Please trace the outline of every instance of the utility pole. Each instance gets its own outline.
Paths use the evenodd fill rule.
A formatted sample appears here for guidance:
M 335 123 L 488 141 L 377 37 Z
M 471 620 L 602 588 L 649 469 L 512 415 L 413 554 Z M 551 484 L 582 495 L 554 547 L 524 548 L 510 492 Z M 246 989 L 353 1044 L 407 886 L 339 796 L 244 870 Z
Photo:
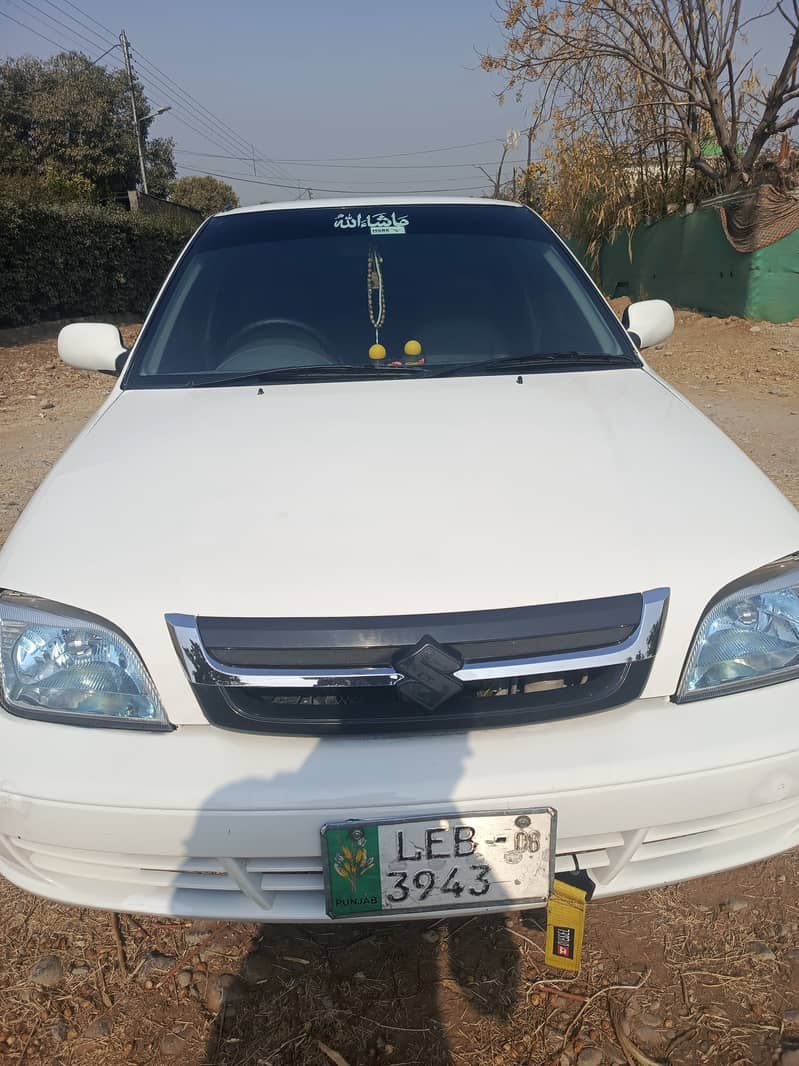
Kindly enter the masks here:
M 119 38 L 122 49 L 127 73 L 130 93 L 132 118 L 136 140 L 139 161 L 142 187 L 143 194 L 147 194 L 148 190 L 144 158 L 141 134 L 141 128 L 136 107 L 133 76 L 129 50 L 129 43 L 124 30 L 122 30 Z
M 251 144 L 252 163 L 253 173 L 254 176 L 257 176 L 255 149 L 254 144 Z
M 524 201 L 527 206 L 530 206 L 531 196 L 531 183 L 530 178 L 532 145 L 534 128 L 531 124 L 527 131 L 527 163 L 525 175 L 525 182 Z

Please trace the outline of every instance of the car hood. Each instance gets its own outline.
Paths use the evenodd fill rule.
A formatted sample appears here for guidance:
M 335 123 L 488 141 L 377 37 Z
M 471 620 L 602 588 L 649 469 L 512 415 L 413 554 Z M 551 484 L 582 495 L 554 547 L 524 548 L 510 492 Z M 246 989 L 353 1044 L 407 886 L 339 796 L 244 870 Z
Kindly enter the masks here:
M 645 368 L 589 372 L 419 380 L 398 380 L 173 390 L 132 390 L 119 393 L 61 459 L 31 502 L 0 555 L 0 585 L 80 607 L 112 620 L 129 634 L 162 685 L 174 682 L 178 664 L 163 621 L 167 612 L 224 616 L 341 616 L 447 612 L 532 605 L 630 593 L 663 586 L 671 589 L 668 622 L 646 694 L 673 692 L 695 626 L 706 603 L 720 587 L 750 570 L 799 548 L 799 514 L 719 430 Z

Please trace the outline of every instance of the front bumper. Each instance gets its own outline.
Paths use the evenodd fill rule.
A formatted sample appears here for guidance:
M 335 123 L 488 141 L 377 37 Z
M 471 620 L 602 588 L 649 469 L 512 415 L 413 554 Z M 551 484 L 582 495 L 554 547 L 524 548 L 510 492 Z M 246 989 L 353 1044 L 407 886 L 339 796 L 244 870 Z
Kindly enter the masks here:
M 23 888 L 68 903 L 126 911 L 242 920 L 308 922 L 325 919 L 319 828 L 326 822 L 352 818 L 387 819 L 455 811 L 470 812 L 548 806 L 558 809 L 557 871 L 585 868 L 597 883 L 597 896 L 640 890 L 747 863 L 793 847 L 799 840 L 799 682 L 682 706 L 660 699 L 640 700 L 616 710 L 572 720 L 519 728 L 434 736 L 323 739 L 238 735 L 207 726 L 183 727 L 168 735 L 147 735 L 36 723 L 0 714 L 0 872 Z

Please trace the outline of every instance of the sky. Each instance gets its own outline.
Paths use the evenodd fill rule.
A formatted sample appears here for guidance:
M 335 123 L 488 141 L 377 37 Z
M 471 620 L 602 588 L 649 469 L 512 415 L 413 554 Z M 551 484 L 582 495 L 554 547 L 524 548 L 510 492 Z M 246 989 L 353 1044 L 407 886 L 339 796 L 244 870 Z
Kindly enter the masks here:
M 29 30 L 0 18 L 0 54 L 48 56 L 59 49 L 30 32 L 34 28 L 60 45 L 73 46 L 96 58 L 124 27 L 133 49 L 133 61 L 153 106 L 171 105 L 173 110 L 154 120 L 150 134 L 174 137 L 179 173 L 210 172 L 281 183 L 286 189 L 232 180 L 243 204 L 294 198 L 307 187 L 350 192 L 484 191 L 489 184 L 474 163 L 495 171 L 507 129 L 527 125 L 526 108 L 512 100 L 500 106 L 495 96 L 501 82 L 479 69 L 478 50 L 496 46 L 500 37 L 493 0 L 370 0 L 228 0 L 175 0 L 170 4 L 148 0 L 132 5 L 113 0 L 0 0 L 0 10 L 28 25 Z M 255 144 L 257 175 L 250 160 L 210 156 L 250 154 L 244 144 Z M 221 120 L 221 128 L 175 87 L 173 82 Z M 356 164 L 315 165 L 343 157 L 367 157 Z M 417 155 L 397 155 L 462 145 L 466 147 Z M 507 160 L 522 159 L 526 141 Z M 119 47 L 103 62 L 119 63 Z
M 205 173 L 228 175 L 243 204 L 294 198 L 309 187 L 314 195 L 435 191 L 480 194 L 490 186 L 477 164 L 494 173 L 507 129 L 526 127 L 529 111 L 511 98 L 501 107 L 496 98 L 502 82 L 479 69 L 478 51 L 496 49 L 502 40 L 494 0 L 302 0 L 171 0 L 139 0 L 135 6 L 111 0 L 0 0 L 0 10 L 29 28 L 0 17 L 0 55 L 50 55 L 66 45 L 98 58 L 124 27 L 133 49 L 133 61 L 153 107 L 169 106 L 173 109 L 153 121 L 150 135 L 174 137 L 178 174 Z M 785 47 L 786 27 L 780 20 L 755 23 L 749 32 L 751 47 L 762 49 L 759 63 L 772 68 Z M 525 139 L 509 157 L 504 177 L 510 177 L 513 160 L 523 161 Z M 115 66 L 121 62 L 119 46 L 102 61 Z M 760 0 L 743 0 L 747 14 L 760 9 Z M 56 44 L 35 36 L 34 29 Z

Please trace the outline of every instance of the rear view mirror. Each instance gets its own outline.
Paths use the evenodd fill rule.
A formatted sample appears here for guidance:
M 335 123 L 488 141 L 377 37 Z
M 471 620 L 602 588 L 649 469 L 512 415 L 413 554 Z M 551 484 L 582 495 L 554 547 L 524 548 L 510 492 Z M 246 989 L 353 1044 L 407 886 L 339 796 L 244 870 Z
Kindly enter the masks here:
M 623 314 L 622 323 L 639 349 L 644 349 L 663 342 L 674 332 L 674 313 L 670 304 L 663 300 L 654 299 L 629 304 Z
M 117 326 L 103 323 L 76 323 L 65 326 L 60 332 L 58 338 L 58 354 L 65 363 L 77 368 L 115 374 L 119 373 L 127 356 L 127 350 L 124 346 L 121 334 Z

